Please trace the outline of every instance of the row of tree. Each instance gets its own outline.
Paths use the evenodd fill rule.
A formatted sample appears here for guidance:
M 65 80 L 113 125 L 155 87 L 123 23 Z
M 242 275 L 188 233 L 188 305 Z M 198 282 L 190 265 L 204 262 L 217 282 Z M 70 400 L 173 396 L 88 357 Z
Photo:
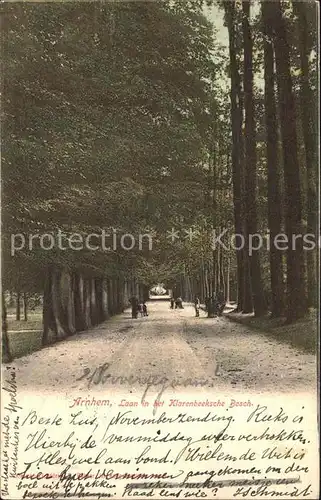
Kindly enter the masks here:
M 223 289 L 227 299 L 237 300 L 238 310 L 262 315 L 270 308 L 274 316 L 286 315 L 289 322 L 301 317 L 309 306 L 316 306 L 316 251 L 303 252 L 302 244 L 284 254 L 272 247 L 249 255 L 249 235 L 269 229 L 272 236 L 285 231 L 291 241 L 292 234 L 317 233 L 316 74 L 316 4 L 274 1 L 255 4 L 252 15 L 250 2 L 206 2 L 224 12 L 228 36 L 229 56 L 218 42 L 215 31 L 204 15 L 205 2 L 196 0 L 166 2 L 42 4 L 3 4 L 3 123 L 2 212 L 3 234 L 3 291 L 44 295 L 44 344 L 93 325 L 127 306 L 130 293 L 144 294 L 153 283 L 162 282 L 190 301 L 196 293 L 203 299 Z M 64 251 L 56 247 L 45 251 L 39 244 L 30 249 L 27 244 L 12 256 L 11 247 L 13 234 L 32 235 L 63 233 L 65 243 L 71 235 L 98 233 L 104 228 L 117 228 L 117 249 Z M 213 245 L 212 233 L 232 228 L 247 241 L 242 252 Z M 127 251 L 119 245 L 121 234 L 152 234 L 153 245 Z M 173 242 L 167 236 L 173 227 L 182 237 Z M 191 229 L 192 237 L 183 237 Z
M 303 235 L 309 233 L 317 245 L 318 237 L 317 219 L 317 134 L 316 105 L 317 100 L 315 83 L 316 71 L 316 3 L 300 2 L 262 1 L 260 15 L 256 24 L 250 22 L 250 3 L 244 0 L 241 5 L 233 2 L 224 2 L 229 38 L 231 78 L 231 100 L 233 141 L 233 171 L 235 230 L 244 235 L 245 241 L 249 242 L 249 235 L 257 233 L 259 226 L 259 207 L 257 193 L 258 167 L 257 152 L 258 142 L 254 79 L 255 57 L 253 40 L 261 39 L 262 64 L 264 72 L 265 158 L 267 182 L 267 224 L 272 242 L 280 233 L 286 233 L 288 243 L 285 259 L 281 251 L 271 244 L 270 257 L 271 311 L 274 316 L 286 315 L 289 323 L 305 315 L 309 306 L 317 307 L 317 247 L 304 253 L 303 246 Z M 239 309 L 249 313 L 253 306 L 256 316 L 265 313 L 267 309 L 262 276 L 260 255 L 258 251 L 249 256 L 248 244 L 237 260 Z M 305 155 L 300 159 L 301 148 Z
M 212 60 L 214 41 L 211 27 L 198 10 L 179 2 L 159 4 L 130 2 L 117 4 L 12 4 L 4 6 L 4 86 L 3 196 L 3 289 L 20 293 L 43 293 L 43 344 L 48 343 L 93 325 L 127 306 L 130 293 L 143 296 L 147 288 L 164 275 L 168 281 L 181 277 L 180 259 L 173 258 L 172 264 L 162 268 L 171 245 L 164 235 L 167 229 L 178 224 L 187 228 L 203 210 L 203 166 L 206 162 L 212 100 L 212 82 L 217 63 Z M 110 228 L 117 228 L 117 250 L 109 250 L 84 248 L 78 251 L 63 251 L 56 247 L 46 251 L 36 241 L 31 251 L 29 245 L 11 255 L 12 235 L 22 234 L 28 243 L 30 235 L 63 233 L 63 247 L 72 234 L 84 236 Z M 152 252 L 147 244 L 141 249 L 123 250 L 119 241 L 122 234 L 129 233 L 135 236 L 152 232 L 156 234 Z
M 229 40 L 229 64 L 227 70 L 230 81 L 230 123 L 224 113 L 225 108 L 221 98 L 227 95 L 215 88 L 215 101 L 220 104 L 220 119 L 217 112 L 212 113 L 212 139 L 209 144 L 208 175 L 209 182 L 208 199 L 205 209 L 214 228 L 226 228 L 234 223 L 235 234 L 243 236 L 245 243 L 244 248 L 233 255 L 231 268 L 231 252 L 225 252 L 219 245 L 213 252 L 213 260 L 209 258 L 211 247 L 203 255 L 201 242 L 197 250 L 202 257 L 201 271 L 197 271 L 198 284 L 191 288 L 204 298 L 222 287 L 227 298 L 230 290 L 229 281 L 237 284 L 237 310 L 245 313 L 254 312 L 257 317 L 271 311 L 273 317 L 285 317 L 288 323 L 305 316 L 309 307 L 316 308 L 318 301 L 318 169 L 317 146 L 317 9 L 314 2 L 263 1 L 259 3 L 224 1 L 218 3 L 224 11 Z M 250 244 L 260 243 L 253 235 L 268 233 L 271 248 L 250 252 Z M 273 243 L 280 235 L 285 236 L 288 242 L 286 252 Z M 315 245 L 303 248 L 303 238 L 306 234 Z M 233 202 L 233 215 L 225 204 Z M 222 115 L 228 127 L 223 126 Z M 224 271 L 216 272 L 223 265 Z M 208 5 L 213 6 L 214 2 L 208 1 Z

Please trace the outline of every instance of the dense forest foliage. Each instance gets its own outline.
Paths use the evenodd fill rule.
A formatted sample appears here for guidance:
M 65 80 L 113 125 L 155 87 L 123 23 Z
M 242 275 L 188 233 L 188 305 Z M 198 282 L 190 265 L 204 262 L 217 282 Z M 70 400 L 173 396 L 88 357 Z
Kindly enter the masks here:
M 94 325 L 125 309 L 132 294 L 147 297 L 149 288 L 160 281 L 190 301 L 196 293 L 202 300 L 222 290 L 227 300 L 235 300 L 239 311 L 285 317 L 288 322 L 295 321 L 317 304 L 317 250 L 304 245 L 303 235 L 318 235 L 317 76 L 316 3 L 275 1 L 258 3 L 226 1 L 213 2 L 224 13 L 228 37 L 228 54 L 221 47 L 213 27 L 204 15 L 204 7 L 212 8 L 212 2 L 174 0 L 170 2 L 70 3 L 33 4 L 17 3 L 2 5 L 3 98 L 2 103 L 3 140 L 2 155 L 2 307 L 4 356 L 10 358 L 6 332 L 6 296 L 14 296 L 19 317 L 22 302 L 27 317 L 28 302 L 35 294 L 43 296 L 43 345 Z M 286 251 L 265 245 L 251 252 L 254 234 L 267 235 L 272 239 L 283 232 L 291 243 L 293 235 L 302 235 Z M 234 234 L 244 237 L 244 247 L 237 251 L 228 236 Z M 108 249 L 100 244 L 99 235 L 105 230 L 109 235 Z M 86 236 L 91 235 L 91 246 L 80 247 Z M 212 238 L 222 232 L 224 245 Z M 133 238 L 138 242 L 140 234 L 142 245 L 130 247 Z M 168 238 L 173 229 L 180 237 Z

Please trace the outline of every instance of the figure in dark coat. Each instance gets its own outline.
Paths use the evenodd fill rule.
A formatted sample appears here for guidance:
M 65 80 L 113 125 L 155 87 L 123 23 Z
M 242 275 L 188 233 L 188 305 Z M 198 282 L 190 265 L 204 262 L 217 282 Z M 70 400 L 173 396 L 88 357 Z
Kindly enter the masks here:
M 222 290 L 218 293 L 217 302 L 217 312 L 218 316 L 221 316 L 224 310 L 226 303 L 224 293 Z
M 132 317 L 133 319 L 137 319 L 138 311 L 138 299 L 134 296 L 133 296 L 130 301 L 131 303 L 131 309 Z
M 143 304 L 143 316 L 148 316 L 147 306 L 145 302 Z
M 181 297 L 178 297 L 175 302 L 175 308 L 183 309 L 183 302 Z
M 198 296 L 195 296 L 194 302 L 195 312 L 196 317 L 199 317 L 200 305 L 200 300 Z

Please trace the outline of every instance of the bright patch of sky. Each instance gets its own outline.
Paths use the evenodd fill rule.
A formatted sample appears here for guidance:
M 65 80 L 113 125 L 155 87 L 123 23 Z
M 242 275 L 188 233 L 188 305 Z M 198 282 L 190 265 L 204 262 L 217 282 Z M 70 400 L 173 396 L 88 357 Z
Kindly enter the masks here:
M 216 35 L 216 39 L 221 46 L 223 51 L 223 53 L 226 58 L 226 62 L 228 62 L 229 56 L 228 35 L 228 31 L 224 24 L 224 12 L 223 8 L 221 8 L 214 4 L 213 6 L 209 7 L 203 7 L 204 14 L 207 18 L 213 25 Z M 229 88 L 230 84 L 229 80 L 223 68 L 221 68 L 221 74 L 217 81 L 221 88 L 225 90 Z
M 226 52 L 228 53 L 228 31 L 224 24 L 224 13 L 223 8 L 218 7 L 216 4 L 211 7 L 204 7 L 204 13 L 208 19 L 214 26 L 216 30 L 217 34 L 217 39 L 220 44 L 226 48 Z
M 226 55 L 227 60 L 229 56 L 228 47 L 229 49 L 228 30 L 224 23 L 224 9 L 215 4 L 210 7 L 204 7 L 204 13 L 207 18 L 213 25 L 215 29 L 216 33 L 216 37 L 218 41 L 222 46 Z M 263 67 L 260 73 L 254 74 L 254 84 L 257 88 L 263 90 L 264 84 Z M 260 3 L 258 0 L 254 0 L 251 5 L 251 18 L 259 15 L 260 9 Z M 226 85 L 227 81 L 224 77 L 224 86 Z

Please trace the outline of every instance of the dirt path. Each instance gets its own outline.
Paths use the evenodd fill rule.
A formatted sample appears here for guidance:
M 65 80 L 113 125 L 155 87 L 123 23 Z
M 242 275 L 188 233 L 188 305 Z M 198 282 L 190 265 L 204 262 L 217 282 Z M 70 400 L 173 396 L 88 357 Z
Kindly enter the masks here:
M 278 341 L 223 318 L 208 319 L 202 311 L 200 318 L 195 318 L 193 308 L 187 305 L 183 310 L 170 310 L 168 301 L 154 301 L 149 304 L 149 317 L 132 320 L 128 311 L 89 331 L 74 336 L 57 344 L 14 361 L 11 365 L 16 367 L 19 389 L 46 392 L 58 391 L 64 392 L 88 390 L 89 377 L 94 373 L 95 368 L 106 364 L 104 373 L 116 377 L 132 378 L 127 384 L 127 389 L 135 389 L 138 376 L 141 379 L 152 376 L 160 378 L 165 377 L 182 383 L 187 380 L 205 380 L 218 391 L 288 392 L 297 391 L 314 391 L 316 376 L 316 364 L 314 355 L 304 353 Z M 91 382 L 96 391 L 106 390 L 106 386 L 112 382 L 110 376 L 104 385 Z M 88 376 L 82 378 L 85 369 Z

